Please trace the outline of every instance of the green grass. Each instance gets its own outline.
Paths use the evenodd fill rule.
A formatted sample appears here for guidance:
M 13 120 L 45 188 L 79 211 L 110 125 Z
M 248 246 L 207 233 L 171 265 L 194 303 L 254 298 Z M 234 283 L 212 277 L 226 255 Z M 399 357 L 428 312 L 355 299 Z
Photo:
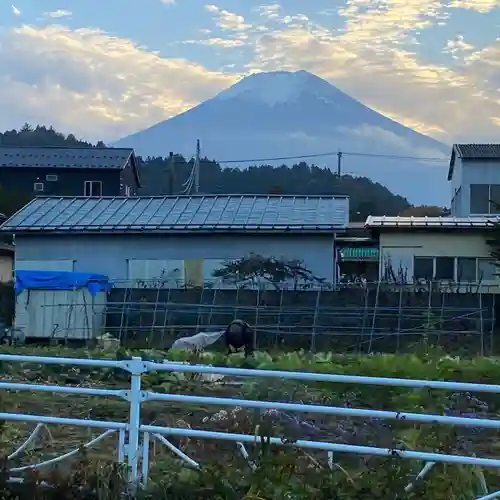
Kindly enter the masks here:
M 486 483 L 490 492 L 500 488 L 500 470 L 438 464 L 409 494 L 403 490 L 425 464 L 396 458 L 386 459 L 336 454 L 333 471 L 327 467 L 327 453 L 269 446 L 266 442 L 266 436 L 278 436 L 292 442 L 302 436 L 282 422 L 254 410 L 224 408 L 228 418 L 218 421 L 213 416 L 221 409 L 207 406 L 148 402 L 142 407 L 142 422 L 257 435 L 259 443 L 246 447 L 258 469 L 252 471 L 233 443 L 171 438 L 172 442 L 202 465 L 201 471 L 187 470 L 162 444 L 156 444 L 151 453 L 151 479 L 148 491 L 140 492 L 144 499 L 298 500 L 317 499 L 391 499 L 470 500 L 482 495 Z M 121 359 L 139 356 L 152 360 L 168 359 L 225 366 L 251 366 L 256 368 L 393 377 L 495 383 L 500 382 L 500 362 L 493 358 L 453 358 L 422 343 L 406 355 L 346 356 L 323 353 L 314 355 L 301 352 L 283 353 L 256 353 L 252 360 L 245 362 L 243 356 L 235 355 L 229 359 L 221 353 L 207 353 L 202 356 L 193 356 L 183 352 L 71 350 L 66 348 L 2 347 L 1 353 Z M 500 395 L 472 395 L 430 390 L 247 378 L 239 384 L 220 385 L 204 381 L 194 374 L 149 373 L 143 377 L 143 387 L 155 391 L 279 401 L 433 413 L 479 413 L 495 419 L 500 411 Z M 310 439 L 394 448 L 494 457 L 500 455 L 499 432 L 431 425 L 414 425 L 404 422 L 376 422 L 305 414 L 300 416 L 320 428 L 321 432 Z M 57 478 L 45 470 L 38 478 L 59 482 L 60 496 L 46 489 L 43 499 L 114 499 L 122 481 L 122 471 L 115 467 L 113 456 L 117 441 L 111 436 L 107 441 L 57 470 Z M 6 391 L 1 400 L 2 411 L 25 412 L 33 414 L 126 421 L 129 407 L 125 401 L 103 398 Z M 128 387 L 127 373 L 108 369 L 85 369 L 47 365 L 2 363 L 3 379 L 41 383 L 117 387 Z M 20 466 L 56 456 L 87 442 L 98 434 L 85 429 L 51 425 L 50 432 L 28 455 L 11 466 Z M 0 434 L 0 449 L 7 455 L 27 438 L 34 426 L 6 423 Z M 94 492 L 85 498 L 77 488 L 83 484 L 91 485 Z M 115 485 L 114 490 L 102 486 L 109 481 Z M 4 498 L 1 488 L 5 487 L 0 477 L 0 498 Z

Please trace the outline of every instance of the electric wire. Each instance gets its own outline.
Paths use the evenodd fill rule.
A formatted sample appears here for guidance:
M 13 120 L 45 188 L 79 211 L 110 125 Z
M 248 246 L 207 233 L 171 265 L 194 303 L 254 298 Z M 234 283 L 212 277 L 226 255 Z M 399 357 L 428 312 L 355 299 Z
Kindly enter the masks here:
M 315 158 L 331 156 L 343 156 L 373 157 L 389 159 L 399 160 L 397 159 L 416 160 L 426 162 L 449 162 L 449 159 L 436 157 L 426 157 L 408 156 L 384 154 L 368 153 L 354 152 L 337 151 L 333 152 L 315 153 L 303 155 L 287 156 L 262 158 L 244 159 L 234 160 L 236 159 L 224 160 L 213 160 L 220 164 L 237 163 L 250 163 L 255 162 L 276 161 L 300 159 Z

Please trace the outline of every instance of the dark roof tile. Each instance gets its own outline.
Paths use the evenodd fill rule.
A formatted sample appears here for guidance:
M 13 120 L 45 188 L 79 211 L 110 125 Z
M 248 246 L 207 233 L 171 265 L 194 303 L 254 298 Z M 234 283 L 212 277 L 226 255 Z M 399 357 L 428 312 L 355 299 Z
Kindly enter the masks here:
M 124 169 L 134 151 L 133 149 L 115 148 L 68 148 L 46 147 L 18 147 L 0 146 L 0 167 L 51 168 L 78 168 L 115 169 Z

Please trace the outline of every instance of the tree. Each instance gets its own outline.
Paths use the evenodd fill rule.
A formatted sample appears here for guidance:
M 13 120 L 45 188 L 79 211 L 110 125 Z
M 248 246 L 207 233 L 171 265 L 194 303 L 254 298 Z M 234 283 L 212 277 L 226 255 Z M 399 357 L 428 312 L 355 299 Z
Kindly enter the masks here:
M 247 194 L 318 195 L 345 195 L 349 197 L 351 220 L 365 220 L 368 215 L 397 215 L 410 207 L 409 202 L 403 197 L 393 194 L 384 186 L 369 179 L 347 175 L 338 176 L 328 168 L 299 162 L 290 166 L 252 165 L 247 168 L 223 168 L 215 159 L 201 158 L 200 193 L 213 194 Z M 142 187 L 139 194 L 145 196 L 183 193 L 183 184 L 189 177 L 194 160 L 185 158 L 179 154 L 175 154 L 172 172 L 169 157 L 154 157 L 138 158 Z M 73 134 L 65 135 L 58 132 L 51 127 L 25 124 L 20 131 L 13 130 L 0 133 L 0 145 L 9 146 L 39 146 L 104 148 L 105 144 L 101 140 L 94 145 L 89 142 L 77 139 Z
M 259 254 L 251 253 L 250 255 L 237 260 L 225 262 L 221 268 L 212 272 L 213 277 L 220 278 L 224 281 L 229 282 L 244 288 L 247 284 L 254 285 L 258 285 L 261 281 L 265 281 L 269 283 L 277 289 L 279 289 L 287 282 L 293 282 L 293 290 L 309 288 L 313 283 L 323 283 L 325 279 L 315 277 L 311 271 L 305 267 L 304 262 L 299 260 L 281 260 L 274 257 L 265 257 Z
M 434 206 L 426 205 L 419 205 L 417 206 L 413 206 L 403 209 L 398 215 L 407 217 L 411 216 L 418 217 L 440 217 L 449 215 L 449 210 L 443 207 Z

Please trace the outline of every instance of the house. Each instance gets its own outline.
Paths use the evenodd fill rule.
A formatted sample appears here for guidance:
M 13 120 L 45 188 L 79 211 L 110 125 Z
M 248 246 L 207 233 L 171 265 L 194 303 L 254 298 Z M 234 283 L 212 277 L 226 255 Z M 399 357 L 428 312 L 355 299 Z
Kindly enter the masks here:
M 448 283 L 459 283 L 465 286 L 480 286 L 483 291 L 498 293 L 498 271 L 490 256 L 491 250 L 488 243 L 492 222 L 496 222 L 498 218 L 486 217 L 381 217 L 369 216 L 365 226 L 379 239 L 380 251 L 380 279 L 408 283 L 433 280 Z
M 93 196 L 136 196 L 140 184 L 137 161 L 133 149 L 109 148 L 99 148 L 23 147 L 0 146 L 0 185 L 3 189 L 28 195 Z
M 306 266 L 313 274 L 329 283 L 334 283 L 336 278 L 335 245 L 336 234 L 345 231 L 348 223 L 349 201 L 347 197 L 337 196 L 223 195 L 200 196 L 122 197 L 87 198 L 83 197 L 36 197 L 0 227 L 1 232 L 15 234 L 16 252 L 15 269 L 28 269 L 78 271 L 98 273 L 108 276 L 118 287 L 152 283 L 157 287 L 161 281 L 166 285 L 187 283 L 197 285 L 213 280 L 212 272 L 228 260 L 239 259 L 253 253 L 290 260 L 296 259 L 303 260 Z
M 396 280 L 404 282 L 438 281 L 444 283 L 461 284 L 457 291 L 470 290 L 470 286 L 483 291 L 499 293 L 500 278 L 498 268 L 491 257 L 491 231 L 494 223 L 500 222 L 500 210 L 493 201 L 500 200 L 500 144 L 455 144 L 452 149 L 448 175 L 451 186 L 451 215 L 446 217 L 368 217 L 365 226 L 379 242 L 379 278 L 386 280 Z
M 500 144 L 455 144 L 452 150 L 448 174 L 448 179 L 451 183 L 452 194 L 451 199 L 451 215 L 457 217 L 496 215 L 500 213 L 500 208 L 495 202 L 500 203 Z

